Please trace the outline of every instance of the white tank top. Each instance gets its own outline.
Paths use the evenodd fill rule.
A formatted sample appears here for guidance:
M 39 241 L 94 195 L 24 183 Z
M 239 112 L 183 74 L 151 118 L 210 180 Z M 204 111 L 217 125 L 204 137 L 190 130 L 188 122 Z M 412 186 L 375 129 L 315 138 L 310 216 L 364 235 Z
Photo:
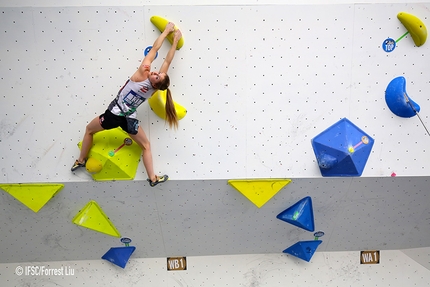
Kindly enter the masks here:
M 145 101 L 152 96 L 152 94 L 157 90 L 152 87 L 149 78 L 141 82 L 133 82 L 132 80 L 128 80 L 124 86 L 120 90 L 117 97 L 111 102 L 108 109 L 114 114 L 121 116 L 126 116 L 132 118 L 136 118 L 137 114 L 136 113 L 137 108 Z

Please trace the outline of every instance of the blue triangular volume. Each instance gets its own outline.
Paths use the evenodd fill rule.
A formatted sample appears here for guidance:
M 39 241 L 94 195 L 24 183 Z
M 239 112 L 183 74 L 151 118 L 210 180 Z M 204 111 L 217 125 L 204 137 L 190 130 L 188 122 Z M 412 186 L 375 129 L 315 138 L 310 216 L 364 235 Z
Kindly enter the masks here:
M 322 176 L 326 177 L 335 176 L 361 176 L 375 141 L 363 131 L 347 119 L 343 118 L 312 139 L 312 145 Z
M 137 247 L 131 246 L 127 246 L 129 247 L 113 247 L 101 257 L 104 259 L 124 269 L 130 257 L 136 248 Z
M 314 220 L 312 202 L 311 197 L 308 196 L 302 199 L 276 216 L 277 218 L 284 221 L 296 226 L 304 229 L 308 231 L 314 231 Z
M 314 240 L 310 241 L 300 241 L 291 246 L 283 251 L 283 253 L 287 253 L 309 262 L 318 247 L 322 242 L 321 240 Z

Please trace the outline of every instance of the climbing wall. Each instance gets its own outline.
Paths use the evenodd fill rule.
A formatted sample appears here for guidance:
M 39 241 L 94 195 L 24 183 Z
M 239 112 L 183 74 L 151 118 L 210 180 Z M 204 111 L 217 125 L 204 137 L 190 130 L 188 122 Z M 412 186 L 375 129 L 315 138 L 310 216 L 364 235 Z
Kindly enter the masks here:
M 153 258 L 173 256 L 200 256 L 234 254 L 279 253 L 299 241 L 314 240 L 313 233 L 275 218 L 282 212 L 306 196 L 312 196 L 315 231 L 321 230 L 325 232 L 317 251 L 394 250 L 429 246 L 428 229 L 430 225 L 430 214 L 428 186 L 430 179 L 422 177 L 392 178 L 378 178 L 296 179 L 284 187 L 260 208 L 223 180 L 189 181 L 170 181 L 154 189 L 147 187 L 138 181 L 126 181 L 87 183 L 69 183 L 38 212 L 34 212 L 5 192 L 0 192 L 0 230 L 7 230 L 0 238 L 1 247 L 16 241 L 16 248 L 0 248 L 0 263 L 11 262 L 77 260 L 93 260 L 99 258 L 111 247 L 122 245 L 114 232 L 105 233 L 107 220 L 97 212 L 82 214 L 91 200 L 95 201 L 121 236 L 131 238 L 136 249 L 133 258 Z
M 395 76 L 405 76 L 409 96 L 421 105 L 421 117 L 428 126 L 430 109 L 428 70 L 429 46 L 415 47 L 409 35 L 403 38 L 392 53 L 385 53 L 380 46 L 387 37 L 398 39 L 406 30 L 396 17 L 398 11 L 407 11 L 428 22 L 430 4 L 345 4 L 305 1 L 290 3 L 236 1 L 209 6 L 179 5 L 188 1 L 171 3 L 131 0 L 118 6 L 101 6 L 95 0 L 63 7 L 45 0 L 41 7 L 11 3 L 0 9 L 0 86 L 1 96 L 0 115 L 1 183 L 8 188 L 10 183 L 35 182 L 64 184 L 64 189 L 33 209 L 33 193 L 18 199 L 8 192 L 0 191 L 0 260 L 0 274 L 7 287 L 43 281 L 74 286 L 78 283 L 137 286 L 142 282 L 170 286 L 196 285 L 213 286 L 230 284 L 284 286 L 286 281 L 298 285 L 323 282 L 328 286 L 344 286 L 346 282 L 368 286 L 369 282 L 396 285 L 407 277 L 409 285 L 428 286 L 428 272 L 404 254 L 415 257 L 417 262 L 426 262 L 427 255 L 419 256 L 420 251 L 385 251 L 389 249 L 429 247 L 428 177 L 430 173 L 429 136 L 417 118 L 404 119 L 391 114 L 384 101 L 384 89 Z M 156 172 L 169 174 L 172 180 L 154 189 L 147 186 L 145 173 L 140 162 L 134 181 L 93 182 L 93 177 L 85 171 L 70 173 L 70 167 L 79 152 L 78 144 L 89 121 L 103 112 L 118 90 L 139 65 L 144 50 L 160 34 L 149 21 L 151 15 L 159 15 L 175 22 L 184 32 L 185 45 L 176 55 L 170 71 L 174 99 L 189 110 L 177 131 L 172 131 L 145 105 L 139 109 L 139 119 L 152 144 Z M 376 140 L 361 178 L 322 178 L 311 145 L 311 139 L 345 116 Z M 276 219 L 276 215 L 305 196 L 312 196 L 316 229 L 326 232 L 312 263 L 308 264 L 279 252 L 299 241 L 313 239 L 313 234 Z M 292 178 L 291 184 L 275 192 L 262 207 L 228 185 L 227 179 Z M 14 262 L 46 262 L 57 268 L 59 262 L 78 271 L 68 279 L 17 277 Z M 118 234 L 132 238 L 137 248 L 125 274 L 100 258 L 111 246 L 119 246 Z M 324 252 L 381 249 L 385 260 L 371 270 L 354 261 L 357 252 Z M 190 256 L 190 273 L 166 273 L 165 256 Z M 82 211 L 93 200 L 103 210 L 94 221 L 85 221 Z M 101 222 L 114 226 L 118 233 L 104 234 L 105 228 L 98 228 Z M 168 49 L 167 43 L 152 68 L 159 68 Z M 315 271 L 325 275 L 308 278 Z
M 34 181 L 85 181 L 91 178 L 82 173 L 71 174 L 69 168 L 79 151 L 76 145 L 81 139 L 87 122 L 104 111 L 118 90 L 139 65 L 143 51 L 160 34 L 148 20 L 153 15 L 159 15 L 175 22 L 184 32 L 185 45 L 176 55 L 170 71 L 174 99 L 189 110 L 177 131 L 172 131 L 145 105 L 139 109 L 139 119 L 152 143 L 156 171 L 169 174 L 172 179 L 198 179 L 272 177 L 319 177 L 320 173 L 310 143 L 312 138 L 340 119 L 346 117 L 376 140 L 363 176 L 388 176 L 393 172 L 400 176 L 429 175 L 429 161 L 428 148 L 430 138 L 417 118 L 403 119 L 391 114 L 384 101 L 385 88 L 393 78 L 401 75 L 406 78 L 409 96 L 421 105 L 421 117 L 428 125 L 429 109 L 427 69 L 428 45 L 415 47 L 411 38 L 406 36 L 392 53 L 385 53 L 380 46 L 387 37 L 399 38 L 406 30 L 396 17 L 399 11 L 409 11 L 425 21 L 429 16 L 426 4 L 366 5 L 345 4 L 314 6 L 185 6 L 2 8 L 1 60 L 3 73 L 0 81 L 3 103 L 0 109 L 2 160 L 8 163 L 1 173 L 1 182 Z M 169 45 L 160 49 L 160 56 L 154 63 L 153 68 L 159 68 Z M 135 179 L 147 179 L 141 164 Z

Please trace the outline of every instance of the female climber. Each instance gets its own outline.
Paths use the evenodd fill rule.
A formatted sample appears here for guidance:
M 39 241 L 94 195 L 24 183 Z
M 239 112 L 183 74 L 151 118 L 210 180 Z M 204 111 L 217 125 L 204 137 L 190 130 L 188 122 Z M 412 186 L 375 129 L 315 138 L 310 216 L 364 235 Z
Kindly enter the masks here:
M 83 139 L 79 158 L 76 160 L 71 169 L 73 171 L 80 167 L 84 167 L 86 162 L 87 157 L 93 141 L 93 135 L 99 131 L 121 127 L 141 148 L 143 152 L 142 156 L 144 166 L 146 170 L 150 186 L 153 187 L 160 183 L 164 182 L 168 179 L 168 175 L 158 176 L 154 173 L 152 156 L 150 143 L 144 131 L 139 125 L 137 118 L 136 109 L 157 90 L 167 90 L 166 95 L 166 118 L 170 127 L 177 127 L 178 122 L 173 102 L 169 88 L 170 80 L 167 74 L 168 69 L 174 57 L 177 45 L 182 36 L 180 30 L 175 30 L 173 23 L 169 22 L 164 30 L 161 34 L 155 41 L 151 49 L 144 58 L 139 68 L 131 77 L 119 91 L 117 96 L 110 104 L 104 114 L 95 118 L 87 125 Z M 150 67 L 165 39 L 170 33 L 174 33 L 173 42 L 159 71 L 150 71 Z

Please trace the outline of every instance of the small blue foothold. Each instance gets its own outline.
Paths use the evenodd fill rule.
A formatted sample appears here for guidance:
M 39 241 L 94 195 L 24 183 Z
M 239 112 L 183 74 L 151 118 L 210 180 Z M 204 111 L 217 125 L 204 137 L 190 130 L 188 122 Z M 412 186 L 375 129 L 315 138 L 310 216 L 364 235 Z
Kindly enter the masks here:
M 130 257 L 135 250 L 137 248 L 133 246 L 129 246 L 125 247 L 113 247 L 101 257 L 104 259 L 124 269 Z
M 300 241 L 293 245 L 283 251 L 283 253 L 287 253 L 297 257 L 308 262 L 310 261 L 317 248 L 322 242 L 321 240 L 315 240 L 311 241 Z
M 147 55 L 152 48 L 152 46 L 148 46 L 144 51 L 144 56 L 148 56 Z M 156 59 L 158 56 L 158 52 L 157 52 L 154 59 Z

